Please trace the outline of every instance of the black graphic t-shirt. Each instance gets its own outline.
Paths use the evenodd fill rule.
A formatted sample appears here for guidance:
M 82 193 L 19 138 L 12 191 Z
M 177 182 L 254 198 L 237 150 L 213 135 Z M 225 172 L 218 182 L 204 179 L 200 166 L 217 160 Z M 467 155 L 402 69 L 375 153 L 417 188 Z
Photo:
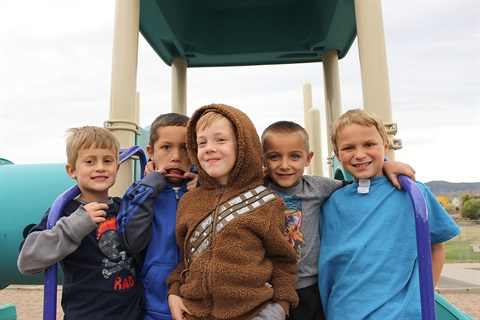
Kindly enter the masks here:
M 126 253 L 121 246 L 117 230 L 116 215 L 119 211 L 120 205 L 120 198 L 113 198 L 107 211 L 106 221 L 98 225 L 97 229 L 84 237 L 79 247 L 60 262 L 64 273 L 62 295 L 62 306 L 68 320 L 77 319 L 142 319 L 143 286 L 139 274 L 140 268 L 136 264 L 136 259 Z M 79 206 L 84 203 L 77 200 L 71 200 L 65 208 L 62 216 L 68 216 L 77 210 Z

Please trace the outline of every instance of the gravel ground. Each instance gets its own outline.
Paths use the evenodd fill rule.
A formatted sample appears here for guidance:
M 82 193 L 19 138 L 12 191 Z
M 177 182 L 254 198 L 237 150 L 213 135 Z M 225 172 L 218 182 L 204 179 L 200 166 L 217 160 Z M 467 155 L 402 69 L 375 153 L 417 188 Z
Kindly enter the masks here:
M 16 306 L 18 320 L 41 320 L 43 313 L 43 286 L 10 286 L 0 291 L 0 306 L 10 303 Z M 475 319 L 480 320 L 480 293 L 441 293 L 442 296 L 456 307 Z M 57 319 L 62 319 L 63 314 L 59 302 L 57 306 Z M 59 289 L 57 296 L 59 301 L 60 301 L 61 292 Z

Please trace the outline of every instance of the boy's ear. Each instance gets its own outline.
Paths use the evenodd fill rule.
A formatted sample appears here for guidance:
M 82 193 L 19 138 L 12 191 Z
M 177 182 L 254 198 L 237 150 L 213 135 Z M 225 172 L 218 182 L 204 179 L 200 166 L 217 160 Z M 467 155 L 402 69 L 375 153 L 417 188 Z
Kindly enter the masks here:
M 340 160 L 340 157 L 337 149 L 335 149 L 333 150 L 335 155 L 337 158 L 338 159 Z
M 307 157 L 306 164 L 305 162 L 305 167 L 308 167 L 310 163 L 312 158 L 313 158 L 314 154 L 314 152 L 313 151 L 309 151 Z
M 388 139 L 385 143 L 384 147 L 384 151 L 385 157 L 389 149 L 389 141 Z
M 154 155 L 154 148 L 152 146 L 148 145 L 146 146 L 146 150 L 151 160 L 152 159 L 153 161 Z
M 72 179 L 76 179 L 76 172 L 68 163 L 65 168 L 67 173 Z

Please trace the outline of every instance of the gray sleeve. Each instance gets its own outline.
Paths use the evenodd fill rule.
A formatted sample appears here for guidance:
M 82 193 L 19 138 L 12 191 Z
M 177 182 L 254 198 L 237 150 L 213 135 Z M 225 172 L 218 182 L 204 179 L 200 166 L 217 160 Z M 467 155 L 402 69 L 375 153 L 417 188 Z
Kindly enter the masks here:
M 150 173 L 139 182 L 132 185 L 125 193 L 122 198 L 122 203 L 120 211 L 117 217 L 118 230 L 123 248 L 130 254 L 139 254 L 145 249 L 151 240 L 153 215 L 154 211 L 153 204 L 158 195 L 163 191 L 166 186 L 166 179 L 159 173 L 155 171 Z
M 17 263 L 19 271 L 23 274 L 36 274 L 41 272 L 48 267 L 61 260 L 71 253 L 75 251 L 80 244 L 83 238 L 97 227 L 96 223 L 92 220 L 86 211 L 80 206 L 76 211 L 69 216 L 60 218 L 52 229 L 33 232 L 28 235 L 19 254 Z

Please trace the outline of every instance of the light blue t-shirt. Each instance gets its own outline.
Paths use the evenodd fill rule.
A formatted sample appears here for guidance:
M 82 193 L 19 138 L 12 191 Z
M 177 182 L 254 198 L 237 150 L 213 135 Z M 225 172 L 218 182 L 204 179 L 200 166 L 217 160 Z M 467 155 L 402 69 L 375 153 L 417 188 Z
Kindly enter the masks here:
M 370 179 L 369 194 L 358 193 L 358 181 L 335 192 L 322 206 L 320 219 L 321 247 L 319 263 L 319 285 L 322 302 L 325 314 L 328 319 L 421 319 L 421 311 L 414 212 L 412 204 L 407 192 L 396 189 L 387 178 L 382 176 Z M 430 238 L 432 244 L 444 242 L 461 233 L 459 228 L 424 184 L 417 183 L 424 194 L 429 214 Z

